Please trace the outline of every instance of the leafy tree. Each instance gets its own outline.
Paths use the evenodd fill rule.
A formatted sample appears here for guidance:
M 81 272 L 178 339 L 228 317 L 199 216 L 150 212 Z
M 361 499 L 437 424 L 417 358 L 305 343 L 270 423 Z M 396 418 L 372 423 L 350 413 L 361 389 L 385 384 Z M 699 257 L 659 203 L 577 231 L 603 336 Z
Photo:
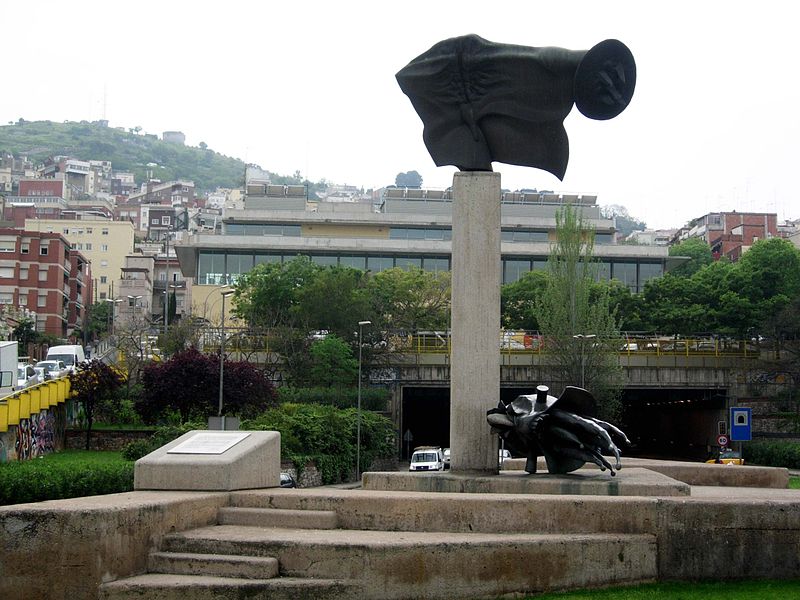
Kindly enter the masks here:
M 516 281 L 502 286 L 501 291 L 501 316 L 503 327 L 510 329 L 538 330 L 540 326 L 536 316 L 536 301 L 544 294 L 548 284 L 548 273 L 544 271 L 529 271 Z
M 535 313 L 549 353 L 553 383 L 580 386 L 590 390 L 598 399 L 601 412 L 606 418 L 613 418 L 619 411 L 618 395 L 621 388 L 621 370 L 615 350 L 620 338 L 618 322 L 611 306 L 607 287 L 596 296 L 592 296 L 596 275 L 596 264 L 592 256 L 593 244 L 593 232 L 587 227 L 574 207 L 567 205 L 556 214 L 556 237 L 548 261 L 549 276 L 545 290 L 536 300 Z
M 38 342 L 39 336 L 35 329 L 33 320 L 27 318 L 20 321 L 17 326 L 13 329 L 13 336 L 18 342 L 18 352 L 19 356 L 27 355 L 29 344 Z
M 88 315 L 87 334 L 90 339 L 93 339 L 102 336 L 108 332 L 112 314 L 112 303 L 103 301 L 94 303 L 88 307 Z
M 156 421 L 170 410 L 178 411 L 182 424 L 193 418 L 204 420 L 208 415 L 217 413 L 219 393 L 219 355 L 208 355 L 191 348 L 174 354 L 168 361 L 146 364 L 143 373 L 143 390 L 142 403 L 136 408 L 146 421 Z M 224 366 L 224 409 L 245 417 L 257 414 L 275 403 L 274 387 L 261 370 L 251 363 L 243 361 L 230 361 L 226 359 Z
M 417 171 L 413 170 L 414 171 L 402 172 L 398 173 L 395 179 L 395 184 L 397 187 L 418 188 L 422 187 L 423 180 L 421 175 Z
M 373 323 L 373 330 L 431 330 L 447 328 L 449 322 L 450 304 L 450 273 L 426 271 L 416 266 L 407 270 L 395 268 L 382 271 L 373 276 L 367 284 L 368 292 L 372 305 Z
M 713 258 L 710 246 L 703 240 L 699 238 L 690 238 L 669 248 L 669 256 L 674 256 L 689 257 L 690 260 L 671 270 L 670 275 L 690 277 L 703 267 L 712 263 Z
M 109 408 L 104 405 L 115 400 L 114 392 L 122 385 L 123 379 L 119 371 L 98 359 L 82 362 L 77 371 L 70 373 L 69 377 L 72 396 L 76 401 L 80 402 L 86 421 L 86 436 L 85 449 L 90 450 L 91 431 L 95 418 L 104 408 Z
M 307 280 L 301 288 L 297 290 L 298 302 L 296 309 L 297 323 L 308 330 L 324 330 L 335 334 L 346 341 L 353 342 L 359 321 L 370 318 L 370 305 L 366 294 L 367 276 L 363 271 L 348 267 L 331 266 L 318 270 L 315 275 Z
M 315 386 L 328 387 L 348 387 L 356 384 L 358 375 L 358 360 L 354 358 L 351 347 L 335 335 L 329 335 L 322 339 L 314 342 L 311 346 L 312 366 L 309 373 L 310 382 Z

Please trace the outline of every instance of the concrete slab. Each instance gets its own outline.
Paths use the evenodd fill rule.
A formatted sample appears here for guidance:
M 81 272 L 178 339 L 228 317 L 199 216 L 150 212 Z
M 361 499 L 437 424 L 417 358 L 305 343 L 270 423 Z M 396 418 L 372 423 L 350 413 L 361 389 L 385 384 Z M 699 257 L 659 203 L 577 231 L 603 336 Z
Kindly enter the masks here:
M 690 496 L 690 486 L 660 473 L 646 469 L 634 468 L 621 470 L 613 478 L 609 473 L 593 469 L 581 469 L 566 475 L 555 475 L 544 473 L 530 475 L 522 471 L 504 471 L 494 476 L 479 476 L 448 471 L 427 473 L 413 472 L 367 472 L 362 475 L 363 488 L 367 490 L 433 492 L 526 494 L 598 495 L 617 496 Z
M 214 432 L 196 430 L 189 432 L 135 462 L 134 481 L 134 490 L 171 490 L 226 491 L 280 486 L 280 433 L 272 431 Z

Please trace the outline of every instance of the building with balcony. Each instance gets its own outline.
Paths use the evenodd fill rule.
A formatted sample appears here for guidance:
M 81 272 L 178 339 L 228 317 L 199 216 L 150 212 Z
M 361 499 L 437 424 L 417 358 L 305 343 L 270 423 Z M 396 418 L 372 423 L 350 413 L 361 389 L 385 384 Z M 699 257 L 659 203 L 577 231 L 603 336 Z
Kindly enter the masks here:
M 208 310 L 210 296 L 221 286 L 235 282 L 239 276 L 261 263 L 292 260 L 296 255 L 306 255 L 319 265 L 345 265 L 374 272 L 395 267 L 419 267 L 430 271 L 451 270 L 452 199 L 448 190 L 389 188 L 377 200 L 344 203 L 308 202 L 301 187 L 248 182 L 244 210 L 225 210 L 221 235 L 195 234 L 178 243 L 176 249 L 183 276 L 194 279 L 192 298 L 194 312 Z M 497 199 L 501 204 L 501 247 L 503 284 L 515 281 L 528 271 L 545 268 L 555 234 L 557 211 L 567 202 L 579 208 L 584 220 L 595 230 L 594 254 L 599 262 L 599 278 L 616 278 L 635 292 L 641 291 L 647 279 L 660 276 L 682 259 L 669 257 L 667 247 L 615 244 L 614 221 L 602 218 L 594 195 L 505 192 Z
M 121 269 L 121 277 L 118 281 L 115 298 L 120 300 L 116 312 L 118 322 L 122 324 L 129 323 L 133 321 L 151 321 L 153 312 L 153 281 L 152 276 L 155 260 L 153 256 L 138 254 L 132 254 L 125 257 L 124 265 Z
M 36 330 L 66 339 L 78 328 L 83 328 L 86 318 L 86 310 L 92 299 L 92 280 L 91 265 L 83 254 L 72 248 L 68 240 L 59 233 L 20 230 L 5 228 L 0 230 L 0 303 L 15 306 L 22 310 L 27 309 L 36 313 Z
M 680 229 L 673 238 L 673 244 L 692 238 L 699 238 L 708 243 L 715 258 L 723 257 L 735 261 L 758 240 L 779 236 L 777 213 L 743 213 L 732 211 L 726 212 L 709 213 L 691 221 L 688 225 Z
M 107 298 L 120 297 L 114 292 L 113 287 L 119 277 L 120 271 L 125 265 L 125 257 L 134 250 L 134 226 L 131 222 L 102 220 L 26 219 L 24 226 L 26 230 L 61 234 L 68 240 L 74 249 L 82 253 L 91 263 L 94 281 L 95 296 L 92 301 L 101 301 Z

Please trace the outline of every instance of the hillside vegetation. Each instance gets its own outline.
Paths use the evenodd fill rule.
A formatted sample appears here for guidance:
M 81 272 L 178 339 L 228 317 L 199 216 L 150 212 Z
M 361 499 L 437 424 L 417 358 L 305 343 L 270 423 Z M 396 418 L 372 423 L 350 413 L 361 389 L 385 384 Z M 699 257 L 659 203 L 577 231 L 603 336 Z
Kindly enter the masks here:
M 241 187 L 244 181 L 245 163 L 238 159 L 222 155 L 212 150 L 164 142 L 154 136 L 143 135 L 134 131 L 104 127 L 97 123 L 81 122 L 54 123 L 50 121 L 20 122 L 0 127 L 0 153 L 8 152 L 18 156 L 26 156 L 36 163 L 45 160 L 48 156 L 65 155 L 81 160 L 110 160 L 114 170 L 134 172 L 137 182 L 145 181 L 152 171 L 152 177 L 164 181 L 178 179 L 191 180 L 199 190 L 209 191 L 221 187 L 230 188 Z M 147 166 L 154 162 L 159 166 Z

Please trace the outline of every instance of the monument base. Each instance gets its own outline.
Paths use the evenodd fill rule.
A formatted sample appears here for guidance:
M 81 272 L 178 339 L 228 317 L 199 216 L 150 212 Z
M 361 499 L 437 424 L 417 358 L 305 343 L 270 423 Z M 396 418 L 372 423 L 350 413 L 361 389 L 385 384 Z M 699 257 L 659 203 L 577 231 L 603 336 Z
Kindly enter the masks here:
M 566 475 L 555 475 L 544 473 L 530 475 L 522 471 L 505 471 L 493 476 L 480 476 L 448 471 L 424 473 L 416 472 L 367 472 L 362 475 L 362 487 L 367 490 L 386 491 L 469 493 L 589 495 L 624 496 L 690 496 L 690 486 L 660 473 L 642 468 L 623 469 L 613 477 L 607 472 L 585 468 Z
M 227 491 L 280 486 L 280 432 L 269 431 L 213 432 L 199 430 L 191 431 L 135 462 L 134 477 L 134 490 L 172 490 Z

